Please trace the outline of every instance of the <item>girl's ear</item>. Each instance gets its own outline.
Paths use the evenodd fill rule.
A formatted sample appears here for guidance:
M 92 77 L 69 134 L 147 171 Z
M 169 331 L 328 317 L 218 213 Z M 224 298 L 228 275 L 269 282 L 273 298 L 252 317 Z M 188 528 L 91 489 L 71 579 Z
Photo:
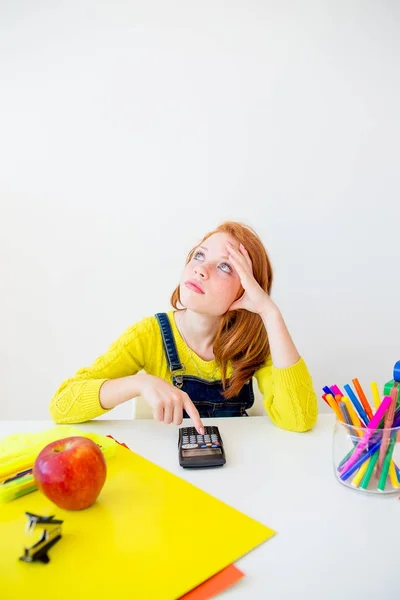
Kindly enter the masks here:
M 239 290 L 235 298 L 235 302 L 240 299 L 243 295 L 245 290 L 244 289 L 240 284 Z
M 244 295 L 244 291 L 242 289 L 242 293 L 237 297 L 230 307 L 229 307 L 227 312 L 243 309 L 242 303 L 242 299 Z

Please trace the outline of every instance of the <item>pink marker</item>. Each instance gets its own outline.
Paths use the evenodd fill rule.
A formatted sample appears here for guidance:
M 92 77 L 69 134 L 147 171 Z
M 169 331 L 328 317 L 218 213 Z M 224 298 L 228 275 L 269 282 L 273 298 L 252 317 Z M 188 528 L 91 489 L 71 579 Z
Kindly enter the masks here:
M 333 392 L 335 396 L 338 395 L 342 397 L 344 396 L 340 389 L 337 385 L 334 385 L 330 386 L 330 388 Z
M 346 471 L 348 469 L 356 462 L 364 450 L 367 445 L 369 440 L 374 432 L 378 427 L 382 419 L 389 407 L 391 402 L 391 396 L 385 396 L 372 419 L 370 421 L 365 429 L 365 432 L 362 438 L 356 447 L 350 458 L 344 463 L 340 469 L 340 472 Z

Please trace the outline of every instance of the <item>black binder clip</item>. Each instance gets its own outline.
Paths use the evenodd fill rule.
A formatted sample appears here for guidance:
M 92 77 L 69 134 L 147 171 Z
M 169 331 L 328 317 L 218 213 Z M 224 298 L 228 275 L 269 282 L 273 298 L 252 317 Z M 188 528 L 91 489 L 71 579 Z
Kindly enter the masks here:
M 32 532 L 36 526 L 44 526 L 45 528 L 38 542 L 29 547 L 24 547 L 24 554 L 18 559 L 27 562 L 41 561 L 46 565 L 50 560 L 48 556 L 48 551 L 61 537 L 61 526 L 63 521 L 54 518 L 54 515 L 46 516 L 37 515 L 32 513 L 26 512 L 28 519 L 26 530 L 26 532 Z

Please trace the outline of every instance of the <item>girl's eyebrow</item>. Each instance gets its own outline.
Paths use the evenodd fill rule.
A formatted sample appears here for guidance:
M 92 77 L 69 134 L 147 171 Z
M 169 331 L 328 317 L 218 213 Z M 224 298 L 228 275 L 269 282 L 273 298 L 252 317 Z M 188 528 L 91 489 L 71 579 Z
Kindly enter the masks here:
M 203 246 L 201 246 L 197 247 L 206 251 L 208 251 L 208 249 L 207 248 Z M 225 256 L 221 256 L 222 259 L 229 261 L 229 257 Z

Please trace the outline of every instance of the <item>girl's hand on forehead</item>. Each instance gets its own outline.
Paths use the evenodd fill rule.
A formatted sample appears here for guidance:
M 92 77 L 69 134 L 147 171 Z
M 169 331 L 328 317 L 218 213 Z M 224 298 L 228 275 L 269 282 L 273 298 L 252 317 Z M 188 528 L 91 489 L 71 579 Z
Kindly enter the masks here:
M 241 297 L 230 306 L 229 310 L 246 310 L 253 313 L 262 314 L 272 309 L 276 306 L 267 293 L 263 290 L 254 277 L 251 259 L 245 247 L 241 243 L 238 250 L 229 242 L 226 242 L 230 260 L 238 274 L 244 291 Z

